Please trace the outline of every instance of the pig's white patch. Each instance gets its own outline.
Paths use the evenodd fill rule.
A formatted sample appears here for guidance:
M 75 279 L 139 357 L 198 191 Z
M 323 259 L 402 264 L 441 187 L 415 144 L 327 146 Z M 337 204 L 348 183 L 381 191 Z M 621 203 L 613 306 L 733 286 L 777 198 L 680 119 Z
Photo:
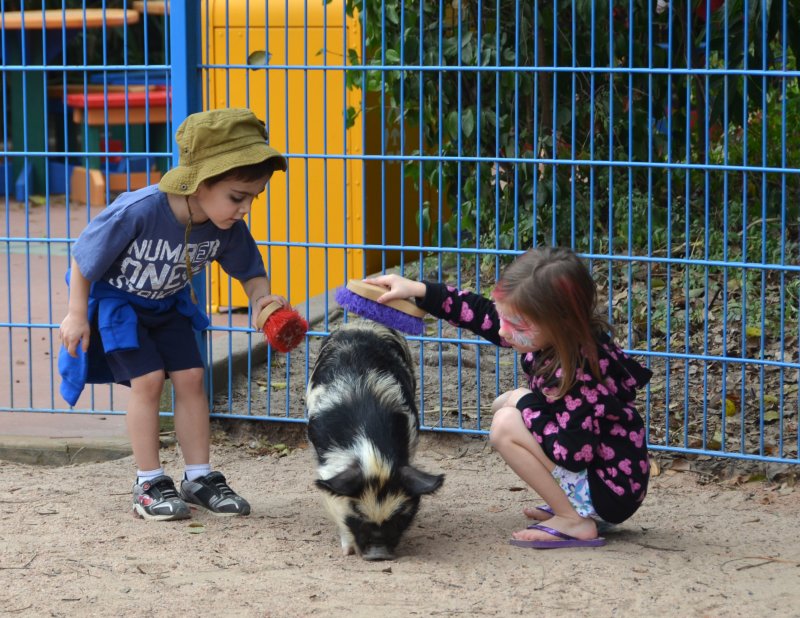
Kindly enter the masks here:
M 350 498 L 335 496 L 326 492 L 323 495 L 323 503 L 326 510 L 333 521 L 337 523 L 343 555 L 349 555 L 357 552 L 357 545 L 351 531 L 347 526 L 345 522 L 347 517 L 353 514 Z
M 403 507 L 407 500 L 407 496 L 402 493 L 391 494 L 381 499 L 378 498 L 376 488 L 370 487 L 361 500 L 361 508 L 366 519 L 379 525 L 388 520 Z
M 378 490 L 388 482 L 393 470 L 392 463 L 385 459 L 375 447 L 374 443 L 365 436 L 358 436 L 352 449 L 337 449 L 326 453 L 325 462 L 318 470 L 320 478 L 326 480 L 335 476 L 350 466 L 355 460 L 361 469 L 367 482 L 366 492 L 360 497 L 360 516 L 378 525 L 389 519 L 402 508 L 408 497 L 403 493 L 395 493 L 379 498 Z M 326 499 L 326 507 L 336 522 L 344 521 L 347 515 L 354 515 L 349 498 L 341 498 L 328 495 Z
M 380 406 L 388 410 L 396 410 L 407 415 L 408 435 L 416 437 L 416 428 L 415 419 L 409 412 L 403 395 L 403 391 L 395 376 L 377 371 L 370 371 L 363 375 L 354 375 L 345 370 L 337 374 L 330 383 L 313 386 L 313 376 L 309 383 L 306 398 L 309 419 L 319 415 L 336 406 L 345 405 L 366 395 L 378 402 Z M 411 454 L 413 455 L 416 439 L 411 443 Z
M 333 449 L 325 453 L 325 462 L 318 469 L 319 477 L 324 480 L 332 478 L 352 465 L 354 461 L 358 463 L 366 479 L 375 479 L 381 484 L 387 482 L 392 472 L 392 464 L 383 457 L 372 441 L 362 434 L 357 437 L 352 447 Z

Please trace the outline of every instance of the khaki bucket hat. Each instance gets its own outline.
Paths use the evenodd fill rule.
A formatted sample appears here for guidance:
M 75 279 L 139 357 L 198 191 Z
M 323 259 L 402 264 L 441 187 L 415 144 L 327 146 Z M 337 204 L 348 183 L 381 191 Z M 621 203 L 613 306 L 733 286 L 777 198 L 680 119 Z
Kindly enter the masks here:
M 202 181 L 236 168 L 260 163 L 270 158 L 276 158 L 277 168 L 286 171 L 288 165 L 284 156 L 267 144 L 268 134 L 264 123 L 250 109 L 231 108 L 205 111 L 190 115 L 180 125 L 175 135 L 179 150 L 179 165 L 168 171 L 159 182 L 159 189 L 167 194 L 192 195 Z

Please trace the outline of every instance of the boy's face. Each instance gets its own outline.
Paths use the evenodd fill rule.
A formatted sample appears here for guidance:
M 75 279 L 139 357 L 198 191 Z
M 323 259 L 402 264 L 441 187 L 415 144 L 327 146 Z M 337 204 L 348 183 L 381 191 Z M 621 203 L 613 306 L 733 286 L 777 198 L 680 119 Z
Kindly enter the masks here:
M 270 174 L 264 178 L 254 181 L 244 181 L 234 178 L 227 178 L 209 187 L 205 183 L 201 183 L 193 197 L 195 198 L 194 202 L 202 212 L 201 216 L 195 218 L 198 223 L 203 221 L 202 214 L 220 229 L 228 229 L 250 212 L 253 201 L 264 189 L 272 174 Z

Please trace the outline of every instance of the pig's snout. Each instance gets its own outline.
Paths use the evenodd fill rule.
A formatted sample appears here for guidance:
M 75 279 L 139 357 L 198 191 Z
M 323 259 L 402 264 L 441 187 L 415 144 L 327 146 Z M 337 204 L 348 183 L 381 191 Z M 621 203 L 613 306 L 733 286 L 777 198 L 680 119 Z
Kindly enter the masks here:
M 381 545 L 379 546 L 370 546 L 363 552 L 362 557 L 363 559 L 371 561 L 392 560 L 395 558 L 394 553 L 385 546 Z

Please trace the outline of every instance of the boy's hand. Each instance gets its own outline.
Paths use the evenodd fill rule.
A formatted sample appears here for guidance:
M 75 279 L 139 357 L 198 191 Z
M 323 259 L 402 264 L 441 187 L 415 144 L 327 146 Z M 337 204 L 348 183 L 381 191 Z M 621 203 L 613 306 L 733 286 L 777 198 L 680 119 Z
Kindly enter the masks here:
M 84 353 L 88 352 L 91 332 L 89 321 L 85 315 L 76 315 L 69 313 L 62 322 L 60 328 L 60 339 L 70 356 L 77 357 L 77 347 L 80 343 Z
M 252 325 L 254 329 L 258 330 L 257 322 L 257 318 L 262 309 L 271 303 L 276 302 L 280 303 L 281 307 L 290 308 L 291 310 L 291 305 L 287 299 L 279 295 L 269 294 L 257 298 L 253 303 L 252 311 L 253 321 Z
M 389 290 L 376 300 L 377 302 L 384 303 L 395 299 L 424 298 L 426 291 L 426 287 L 424 283 L 408 279 L 395 274 L 389 274 L 363 280 L 366 282 L 382 286 Z

